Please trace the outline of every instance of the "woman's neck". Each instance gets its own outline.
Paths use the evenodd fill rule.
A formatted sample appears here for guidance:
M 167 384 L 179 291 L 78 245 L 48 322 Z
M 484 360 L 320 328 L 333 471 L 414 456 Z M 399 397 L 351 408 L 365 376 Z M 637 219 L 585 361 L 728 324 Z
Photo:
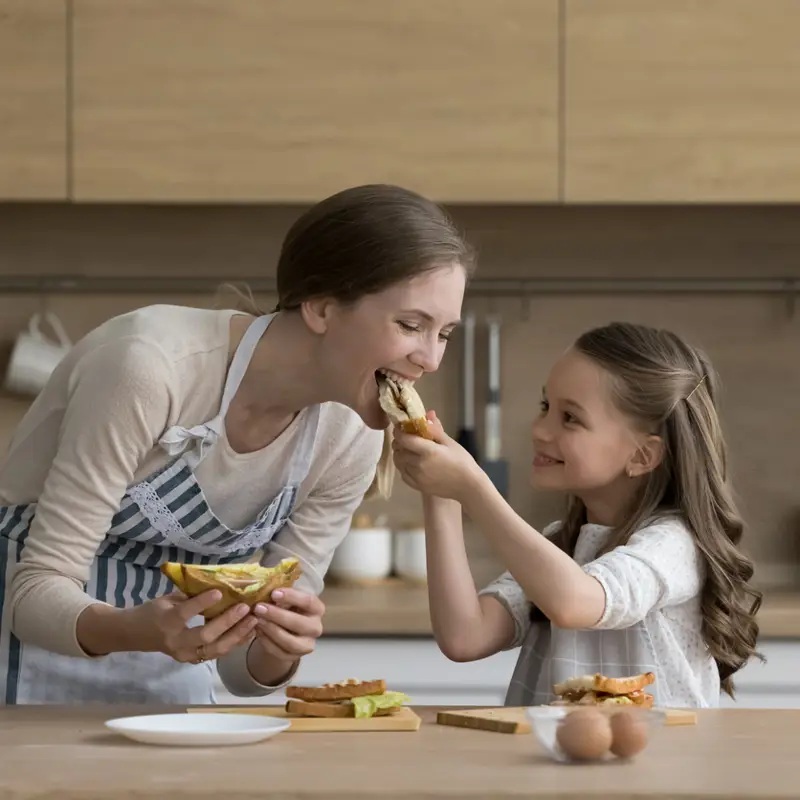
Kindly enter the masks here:
M 273 418 L 292 417 L 304 408 L 326 401 L 324 383 L 314 361 L 315 340 L 298 314 L 278 313 L 258 343 L 234 400 L 240 409 L 246 409 L 249 413 Z M 234 317 L 231 334 L 231 357 L 252 320 L 248 317 Z

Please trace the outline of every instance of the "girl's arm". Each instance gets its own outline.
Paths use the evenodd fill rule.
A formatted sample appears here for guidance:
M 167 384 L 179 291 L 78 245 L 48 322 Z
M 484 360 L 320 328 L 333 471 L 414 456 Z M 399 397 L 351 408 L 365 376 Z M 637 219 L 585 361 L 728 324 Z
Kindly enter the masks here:
M 465 511 L 490 541 L 504 564 L 522 588 L 527 598 L 557 626 L 563 628 L 591 628 L 603 617 L 606 600 L 605 591 L 599 581 L 585 572 L 572 558 L 524 521 L 509 505 L 482 471 L 473 471 L 469 484 L 462 497 Z
M 453 661 L 473 661 L 492 655 L 510 646 L 515 634 L 514 621 L 505 606 L 492 596 L 478 596 L 468 562 L 463 535 L 461 506 L 458 502 L 431 496 L 423 496 L 423 507 L 425 520 L 429 606 L 434 636 L 441 651 Z

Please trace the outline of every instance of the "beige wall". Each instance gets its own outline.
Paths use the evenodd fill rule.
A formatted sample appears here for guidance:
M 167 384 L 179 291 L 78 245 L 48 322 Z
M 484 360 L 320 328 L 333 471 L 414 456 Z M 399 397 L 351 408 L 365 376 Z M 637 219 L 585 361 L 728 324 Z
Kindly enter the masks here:
M 485 391 L 486 314 L 502 312 L 503 439 L 511 467 L 511 502 L 528 519 L 541 525 L 558 514 L 559 499 L 533 494 L 527 487 L 530 446 L 529 430 L 549 364 L 583 329 L 617 318 L 670 326 L 710 352 L 725 385 L 722 411 L 730 442 L 735 483 L 748 524 L 748 547 L 757 559 L 762 583 L 780 583 L 800 578 L 796 553 L 800 542 L 800 417 L 794 408 L 800 395 L 800 318 L 792 318 L 785 298 L 778 296 L 546 296 L 523 302 L 514 298 L 470 298 L 467 306 L 479 312 L 477 412 L 480 424 Z M 761 274 L 800 277 L 800 211 L 792 208 L 550 208 L 462 208 L 454 212 L 482 253 L 481 277 L 642 277 L 697 276 L 752 277 Z M 0 274 L 197 275 L 221 278 L 271 274 L 284 230 L 299 211 L 293 208 L 233 207 L 93 207 L 0 205 Z M 43 305 L 58 313 L 74 338 L 112 315 L 152 302 L 178 302 L 210 306 L 210 296 L 185 294 L 180 296 L 0 295 L 0 347 L 7 352 L 15 332 Z M 419 384 L 428 406 L 436 409 L 452 433 L 459 423 L 460 338 L 456 337 L 440 371 Z M 388 511 L 396 524 L 419 520 L 419 501 L 415 494 L 401 485 L 390 504 L 372 504 L 370 511 Z M 0 396 L 0 448 L 27 406 L 26 401 Z M 480 581 L 498 569 L 483 539 L 471 533 L 470 549 Z

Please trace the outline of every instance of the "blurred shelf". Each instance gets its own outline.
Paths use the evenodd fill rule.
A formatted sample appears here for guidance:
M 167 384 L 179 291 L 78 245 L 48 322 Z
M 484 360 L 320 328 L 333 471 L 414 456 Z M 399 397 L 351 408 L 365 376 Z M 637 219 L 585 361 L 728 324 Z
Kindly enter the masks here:
M 478 279 L 469 282 L 468 294 L 497 296 L 591 294 L 785 294 L 791 298 L 800 288 L 800 278 L 766 278 L 762 279 L 694 278 L 667 279 L 579 278 L 559 279 L 537 278 L 508 279 L 504 278 Z M 255 293 L 273 293 L 277 290 L 274 278 L 243 277 L 229 278 L 165 276 L 128 276 L 108 277 L 92 275 L 10 275 L 0 275 L 0 294 L 139 294 L 216 293 L 223 284 L 246 286 Z
M 326 613 L 323 620 L 325 635 L 333 637 L 339 636 L 428 637 L 432 635 L 426 586 L 398 583 L 388 583 L 371 587 L 346 586 L 330 584 L 323 592 L 322 599 L 326 606 Z M 800 639 L 800 589 L 765 592 L 762 606 L 758 616 L 761 639 Z

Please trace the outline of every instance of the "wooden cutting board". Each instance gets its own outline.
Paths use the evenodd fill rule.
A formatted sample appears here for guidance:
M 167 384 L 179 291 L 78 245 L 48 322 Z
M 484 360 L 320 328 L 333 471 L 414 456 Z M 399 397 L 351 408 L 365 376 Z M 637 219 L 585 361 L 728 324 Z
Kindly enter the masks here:
M 531 732 L 531 727 L 528 721 L 523 707 L 504 707 L 500 708 L 469 709 L 437 712 L 437 724 L 477 729 L 501 733 L 522 734 Z M 665 725 L 691 725 L 696 724 L 697 718 L 695 711 L 680 709 L 658 709 L 666 713 Z
M 421 724 L 421 718 L 408 707 L 402 707 L 396 714 L 361 719 L 351 718 L 320 718 L 304 717 L 288 714 L 283 706 L 233 706 L 229 707 L 215 706 L 211 707 L 193 707 L 186 710 L 190 713 L 208 713 L 253 714 L 291 720 L 292 726 L 285 733 L 298 732 L 361 732 L 384 731 L 417 731 Z

